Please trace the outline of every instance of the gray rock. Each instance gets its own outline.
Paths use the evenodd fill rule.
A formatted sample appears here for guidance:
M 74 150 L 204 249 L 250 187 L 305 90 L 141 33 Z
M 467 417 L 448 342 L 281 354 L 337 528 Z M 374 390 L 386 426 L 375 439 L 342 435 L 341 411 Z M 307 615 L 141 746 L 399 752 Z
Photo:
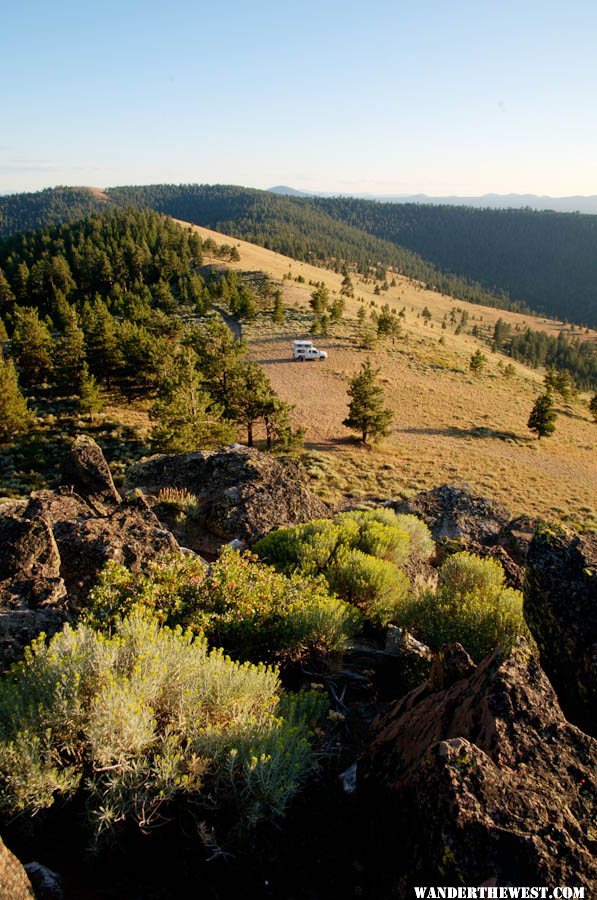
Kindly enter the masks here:
M 63 477 L 63 483 L 81 496 L 97 514 L 103 514 L 110 511 L 121 502 L 120 496 L 116 490 L 108 464 L 99 445 L 90 437 L 81 434 L 74 440 L 64 466 Z
M 476 667 L 459 647 L 446 648 L 430 682 L 395 703 L 373 723 L 369 745 L 358 762 L 358 793 L 365 821 L 368 816 L 376 854 L 370 869 L 379 873 L 378 896 L 409 896 L 415 884 L 550 884 L 581 885 L 589 890 L 597 873 L 591 849 L 591 824 L 597 812 L 594 772 L 597 765 L 597 742 L 566 721 L 551 686 L 525 641 L 519 641 L 508 655 L 497 651 Z
M 215 535 L 224 542 L 239 539 L 251 544 L 276 527 L 304 522 L 330 515 L 330 509 L 309 491 L 303 479 L 301 468 L 295 460 L 277 458 L 257 450 L 238 445 L 233 445 L 225 449 L 182 454 L 154 456 L 133 465 L 127 473 L 127 487 L 139 487 L 146 493 L 157 493 L 161 488 L 170 487 L 187 490 L 197 498 L 199 507 L 195 517 L 208 534 Z
M 486 545 L 494 543 L 503 528 L 511 518 L 509 511 L 501 505 L 476 494 L 468 484 L 447 484 L 416 495 L 406 500 L 397 502 L 392 505 L 396 512 L 416 515 L 425 521 L 429 528 L 435 541 L 457 541 L 465 547 L 471 544 Z
M 58 874 L 37 862 L 32 862 L 24 865 L 24 867 L 34 888 L 36 900 L 63 900 L 64 894 L 62 887 L 61 880 Z
M 563 709 L 569 719 L 589 733 L 597 735 L 597 533 L 578 534 L 543 524 L 538 527 L 528 550 L 524 608 L 525 617 L 540 650 L 541 662 L 555 689 Z

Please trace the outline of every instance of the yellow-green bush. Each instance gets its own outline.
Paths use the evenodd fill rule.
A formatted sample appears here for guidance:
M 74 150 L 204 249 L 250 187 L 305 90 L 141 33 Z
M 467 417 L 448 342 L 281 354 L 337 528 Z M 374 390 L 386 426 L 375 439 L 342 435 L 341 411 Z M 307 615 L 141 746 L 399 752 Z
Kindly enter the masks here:
M 428 558 L 434 548 L 427 525 L 413 516 L 397 516 L 391 509 L 379 508 L 370 510 L 354 510 L 340 514 L 332 519 L 318 520 L 299 526 L 281 528 L 264 537 L 255 545 L 258 556 L 282 572 L 299 572 L 323 575 L 333 591 L 356 606 L 375 624 L 384 625 L 393 620 L 397 610 L 405 603 L 409 582 L 400 567 L 411 558 Z
M 417 598 L 409 597 L 396 621 L 436 651 L 443 643 L 459 641 L 475 661 L 479 661 L 497 647 L 519 634 L 530 637 L 523 614 L 521 593 L 506 586 L 503 569 L 498 562 L 466 552 L 459 552 L 447 558 L 440 569 L 440 581 L 437 593 L 427 592 Z
M 133 573 L 114 563 L 109 563 L 102 572 L 98 583 L 91 592 L 87 618 L 92 625 L 104 629 L 112 628 L 122 615 L 139 606 L 150 610 L 168 625 L 181 624 L 205 635 L 212 646 L 222 646 L 236 658 L 273 661 L 298 659 L 308 654 L 341 649 L 347 637 L 354 633 L 359 623 L 358 613 L 348 604 L 330 595 L 325 581 L 295 574 L 284 575 L 261 563 L 252 554 L 227 550 L 208 568 L 196 558 L 179 556 L 155 563 L 147 574 Z
M 409 589 L 409 582 L 406 576 L 391 562 L 371 556 L 358 549 L 340 548 L 326 575 L 330 588 L 337 594 L 357 606 L 370 621 L 377 625 L 384 626 L 395 619 L 406 599 Z
M 176 815 L 179 803 L 213 826 L 223 819 L 237 821 L 245 828 L 266 817 L 281 815 L 315 762 L 309 740 L 310 728 L 324 711 L 325 702 L 315 693 L 283 697 L 275 668 L 232 661 L 219 650 L 209 651 L 205 640 L 178 629 L 161 628 L 156 620 L 138 610 L 117 624 L 111 637 L 80 623 L 77 629 L 67 626 L 46 645 L 41 637 L 26 652 L 25 659 L 0 681 L 0 808 L 10 816 L 24 811 L 31 816 L 80 790 L 85 795 L 92 834 L 99 839 L 120 823 L 134 821 L 145 831 Z

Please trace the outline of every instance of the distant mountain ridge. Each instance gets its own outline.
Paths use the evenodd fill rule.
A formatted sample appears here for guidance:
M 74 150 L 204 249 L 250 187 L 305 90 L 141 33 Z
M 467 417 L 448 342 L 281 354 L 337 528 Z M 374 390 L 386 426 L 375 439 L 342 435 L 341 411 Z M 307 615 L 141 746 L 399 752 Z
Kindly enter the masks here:
M 349 197 L 295 196 L 282 187 L 273 192 L 228 185 L 169 184 L 105 188 L 57 188 L 35 193 L 0 197 L 0 238 L 48 225 L 72 222 L 111 206 L 150 209 L 276 250 L 290 257 L 337 267 L 349 266 L 368 274 L 370 265 L 380 270 L 389 267 L 442 293 L 489 306 L 538 312 L 583 325 L 597 327 L 597 215 L 543 211 L 375 201 Z
M 383 194 L 340 192 L 303 191 L 284 185 L 279 185 L 268 189 L 271 192 L 285 196 L 338 198 L 343 197 L 353 197 L 357 199 L 376 200 L 380 202 L 409 203 L 436 205 L 467 206 L 482 209 L 531 209 L 539 211 L 550 210 L 558 212 L 578 212 L 586 214 L 597 214 L 597 195 L 576 195 L 557 197 L 545 195 L 511 193 L 507 194 L 489 193 L 477 196 L 433 196 L 422 193 L 416 194 Z

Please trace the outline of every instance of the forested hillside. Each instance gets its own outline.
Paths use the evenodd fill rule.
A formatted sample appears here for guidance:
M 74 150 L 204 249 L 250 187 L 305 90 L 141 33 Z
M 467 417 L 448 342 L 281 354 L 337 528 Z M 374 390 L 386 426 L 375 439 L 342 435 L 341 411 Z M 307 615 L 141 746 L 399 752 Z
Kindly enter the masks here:
M 504 210 L 377 202 L 350 198 L 295 197 L 227 185 L 153 185 L 110 188 L 103 192 L 80 188 L 63 188 L 0 198 L 0 236 L 78 219 L 107 205 L 121 208 L 132 206 L 151 209 L 246 240 L 299 259 L 338 267 L 347 264 L 366 274 L 371 266 L 384 266 L 423 282 L 427 287 L 466 300 L 490 306 L 542 313 L 580 324 L 597 326 L 597 216 L 509 209 Z
M 492 293 L 466 278 L 443 272 L 416 253 L 334 218 L 308 201 L 275 195 L 268 192 L 223 185 L 152 185 L 148 186 L 129 186 L 107 189 L 100 197 L 84 190 L 57 189 L 55 198 L 51 191 L 0 198 L 0 233 L 7 235 L 41 226 L 46 215 L 48 223 L 75 220 L 105 202 L 120 208 L 132 206 L 152 209 L 195 224 L 211 228 L 285 254 L 296 259 L 334 266 L 339 270 L 346 263 L 367 274 L 371 266 L 391 267 L 396 271 L 423 282 L 429 287 L 465 300 L 499 308 L 523 310 L 524 306 L 500 292 Z M 86 201 L 90 206 L 89 210 L 83 209 Z
M 347 198 L 311 198 L 310 202 L 333 217 L 384 239 L 397 243 L 423 256 L 442 270 L 448 269 L 479 282 L 489 291 L 503 291 L 537 311 L 567 320 L 593 326 L 597 325 L 597 216 L 546 211 L 494 209 L 387 203 Z
M 71 429 L 80 430 L 86 416 L 94 432 L 94 417 L 106 403 L 142 403 L 154 423 L 150 447 L 132 446 L 133 456 L 149 449 L 178 450 L 188 442 L 205 447 L 234 440 L 241 428 L 251 445 L 253 424 L 266 423 L 268 446 L 288 446 L 294 438 L 286 405 L 277 400 L 261 367 L 246 360 L 246 344 L 235 340 L 220 318 L 207 316 L 212 298 L 226 293 L 226 301 L 235 315 L 249 314 L 269 285 L 265 278 L 254 288 L 233 273 L 200 276 L 199 270 L 205 249 L 211 257 L 225 261 L 240 259 L 236 247 L 201 239 L 197 233 L 151 210 L 108 210 L 79 222 L 14 236 L 0 244 L 0 446 L 0 480 L 16 493 L 26 484 L 54 482 Z
M 108 202 L 102 193 L 86 187 L 56 187 L 33 193 L 25 193 L 0 196 L 0 240 L 16 233 L 36 230 L 79 220 L 88 215 L 106 208 Z

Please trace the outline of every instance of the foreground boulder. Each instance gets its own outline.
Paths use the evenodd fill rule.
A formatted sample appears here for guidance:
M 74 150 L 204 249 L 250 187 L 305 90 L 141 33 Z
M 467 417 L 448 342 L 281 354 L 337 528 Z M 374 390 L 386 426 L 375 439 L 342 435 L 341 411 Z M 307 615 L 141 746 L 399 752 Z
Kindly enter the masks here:
M 295 460 L 277 458 L 257 450 L 238 445 L 234 445 L 225 449 L 172 455 L 157 455 L 135 464 L 127 471 L 127 486 L 140 488 L 146 493 L 156 493 L 163 488 L 185 489 L 196 497 L 199 505 L 197 518 L 205 530 L 223 540 L 239 539 L 250 544 L 277 527 L 305 522 L 330 515 L 329 508 L 309 491 L 303 479 L 300 466 Z
M 121 499 L 114 484 L 108 464 L 100 448 L 93 439 L 85 435 L 81 435 L 76 438 L 71 447 L 64 465 L 63 476 L 63 483 L 70 487 L 72 491 L 84 497 L 89 506 L 101 515 L 111 511 L 120 504 Z
M 75 481 L 81 493 L 73 493 L 72 486 L 32 493 L 29 499 L 0 505 L 0 669 L 4 669 L 21 655 L 23 648 L 42 631 L 50 635 L 61 628 L 66 618 L 76 612 L 83 606 L 100 570 L 108 560 L 116 560 L 134 571 L 140 570 L 161 555 L 180 551 L 178 544 L 170 532 L 163 527 L 142 496 L 123 501 L 117 493 L 101 450 L 91 439 L 74 442 L 70 473 L 80 472 Z
M 590 733 L 597 734 L 597 533 L 576 534 L 542 524 L 537 530 L 528 552 L 527 565 L 527 579 L 524 598 L 524 615 L 539 647 L 541 662 L 555 689 L 562 707 L 569 719 Z
M 35 895 L 26 871 L 20 862 L 8 849 L 0 837 L 0 900 L 35 900 Z
M 427 524 L 436 542 L 458 542 L 467 549 L 471 544 L 486 545 L 495 543 L 498 535 L 511 518 L 509 511 L 501 505 L 479 495 L 467 484 L 446 484 L 421 493 L 392 505 L 396 512 L 416 515 Z
M 373 845 L 379 855 L 379 896 L 408 896 L 414 885 L 444 884 L 459 885 L 581 885 L 589 888 L 596 872 L 590 846 L 592 821 L 597 811 L 594 776 L 597 759 L 597 742 L 565 720 L 552 687 L 525 643 L 521 639 L 508 656 L 497 651 L 476 667 L 458 644 L 445 650 L 435 661 L 429 681 L 396 703 L 373 724 L 370 746 L 359 762 L 358 792 L 373 826 Z

